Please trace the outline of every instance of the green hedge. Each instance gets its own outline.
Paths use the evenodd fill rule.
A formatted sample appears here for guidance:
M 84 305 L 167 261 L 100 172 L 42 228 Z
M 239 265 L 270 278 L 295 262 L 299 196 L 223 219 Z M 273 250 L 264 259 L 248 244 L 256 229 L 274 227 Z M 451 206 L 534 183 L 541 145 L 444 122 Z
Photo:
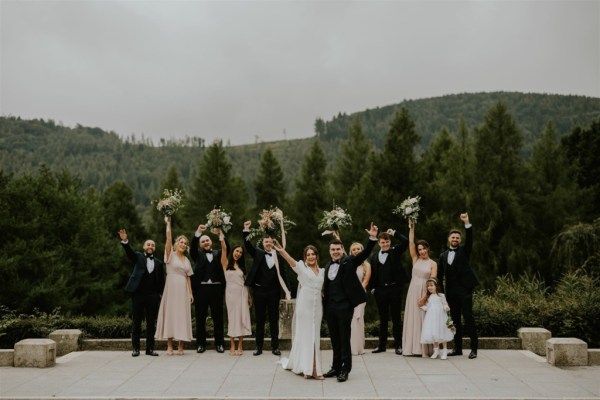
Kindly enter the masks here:
M 577 273 L 571 273 L 563 276 L 551 293 L 536 277 L 524 277 L 516 281 L 509 277 L 497 277 L 495 290 L 488 293 L 481 291 L 474 295 L 474 309 L 480 336 L 485 337 L 516 336 L 516 331 L 521 327 L 544 327 L 552 332 L 553 337 L 577 337 L 587 342 L 590 347 L 600 347 L 600 279 Z M 130 338 L 131 319 L 127 316 L 70 316 L 62 315 L 59 310 L 49 314 L 36 311 L 31 315 L 19 315 L 0 305 L 0 348 L 12 348 L 16 342 L 25 338 L 44 338 L 55 329 L 80 329 L 86 338 Z M 367 322 L 365 329 L 366 335 L 377 337 L 379 333 L 378 321 Z M 328 337 L 328 331 L 324 322 L 321 327 L 321 336 Z M 207 320 L 208 336 L 212 336 L 212 319 Z M 264 336 L 269 337 L 268 323 Z M 389 326 L 391 337 L 391 322 Z

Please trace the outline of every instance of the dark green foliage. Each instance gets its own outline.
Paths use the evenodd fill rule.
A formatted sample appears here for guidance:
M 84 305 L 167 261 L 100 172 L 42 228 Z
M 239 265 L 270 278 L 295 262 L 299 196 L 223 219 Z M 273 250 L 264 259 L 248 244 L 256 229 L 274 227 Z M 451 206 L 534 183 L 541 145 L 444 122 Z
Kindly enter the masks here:
M 256 211 L 269 208 L 272 206 L 285 209 L 285 186 L 284 175 L 279 162 L 270 148 L 267 148 L 260 163 L 260 168 L 254 183 L 254 190 L 256 198 Z

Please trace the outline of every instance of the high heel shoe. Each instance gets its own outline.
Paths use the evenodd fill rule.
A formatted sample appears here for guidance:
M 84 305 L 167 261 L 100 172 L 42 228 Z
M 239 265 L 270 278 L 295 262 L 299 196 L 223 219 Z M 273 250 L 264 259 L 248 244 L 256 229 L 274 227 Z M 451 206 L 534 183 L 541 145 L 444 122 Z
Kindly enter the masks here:
M 172 356 L 173 354 L 173 350 L 171 349 L 167 349 L 166 354 L 168 356 Z
M 430 358 L 432 359 L 436 359 L 439 355 L 440 354 L 439 352 L 439 348 L 434 348 L 434 351 Z

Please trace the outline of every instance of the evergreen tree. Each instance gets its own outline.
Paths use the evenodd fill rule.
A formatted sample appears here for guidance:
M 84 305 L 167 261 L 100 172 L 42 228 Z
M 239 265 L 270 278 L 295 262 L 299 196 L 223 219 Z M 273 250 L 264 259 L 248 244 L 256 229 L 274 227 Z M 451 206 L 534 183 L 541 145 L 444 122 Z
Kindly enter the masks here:
M 296 252 L 290 254 L 300 254 L 304 246 L 310 243 L 318 245 L 324 245 L 328 239 L 321 239 L 321 235 L 318 229 L 318 223 L 324 210 L 330 209 L 331 203 L 329 200 L 328 179 L 326 172 L 327 163 L 319 141 L 315 140 L 310 150 L 306 155 L 302 164 L 299 177 L 296 181 L 296 187 L 293 199 L 293 205 L 290 213 L 297 224 L 290 235 L 290 250 Z
M 474 247 L 474 264 L 484 268 L 485 273 L 479 273 L 480 279 L 491 284 L 497 275 L 512 273 L 516 275 L 526 272 L 531 272 L 531 260 L 535 261 L 534 255 L 524 239 L 532 236 L 530 215 L 524 209 L 529 188 L 527 181 L 527 173 L 520 153 L 523 141 L 523 136 L 503 102 L 498 102 L 485 117 L 483 125 L 476 131 L 475 148 L 477 179 L 473 209 L 469 210 L 473 224 L 477 226 L 476 232 L 478 245 Z
M 120 180 L 115 182 L 107 188 L 102 195 L 101 200 L 103 208 L 104 218 L 105 223 L 109 237 L 118 237 L 118 231 L 122 228 L 127 229 L 130 235 L 133 247 L 141 246 L 146 239 L 147 233 L 135 208 L 133 201 L 133 193 L 129 186 L 123 181 Z
M 258 211 L 272 206 L 276 206 L 281 208 L 285 208 L 285 185 L 283 172 L 279 163 L 270 148 L 267 148 L 262 158 L 259 171 L 254 183 L 254 187 L 256 198 L 256 207 Z
M 186 216 L 190 224 L 190 229 L 194 230 L 200 223 L 206 223 L 206 215 L 215 207 L 220 207 L 232 215 L 234 226 L 241 226 L 246 215 L 247 195 L 245 185 L 241 179 L 235 177 L 232 171 L 232 166 L 225 152 L 221 141 L 217 141 L 207 148 L 199 164 L 199 170 L 193 181 L 189 199 L 186 206 Z M 234 233 L 242 229 L 232 229 Z
M 179 178 L 179 174 L 175 164 L 171 164 L 168 169 L 165 178 L 161 181 L 159 189 L 155 196 L 154 202 L 163 197 L 163 193 L 165 189 L 172 190 L 179 189 L 182 193 L 182 199 L 184 207 L 182 208 L 180 213 L 173 215 L 171 223 L 174 238 L 181 234 L 187 234 L 191 229 L 195 230 L 195 227 L 190 226 L 188 218 L 182 217 L 187 214 L 185 210 L 188 206 L 189 200 Z M 162 254 L 158 250 L 163 248 L 166 238 L 166 230 L 164 218 L 161 212 L 157 210 L 155 202 L 150 209 L 150 238 L 155 241 L 157 246 L 157 254 Z

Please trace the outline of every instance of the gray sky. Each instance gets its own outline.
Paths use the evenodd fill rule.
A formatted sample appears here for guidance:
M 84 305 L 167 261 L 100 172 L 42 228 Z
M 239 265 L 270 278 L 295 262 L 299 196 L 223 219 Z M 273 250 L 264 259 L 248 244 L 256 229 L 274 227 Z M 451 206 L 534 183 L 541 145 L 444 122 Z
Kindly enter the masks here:
M 600 96 L 600 1 L 482 1 L 462 2 L 364 1 L 360 2 L 246 1 L 235 2 L 87 1 L 1 1 L 0 114 L 54 120 L 69 126 L 80 124 L 114 131 L 120 135 L 142 134 L 153 139 L 201 136 L 210 143 L 216 136 L 235 144 L 254 143 L 256 134 L 264 141 L 284 139 L 284 129 L 288 139 L 312 136 L 315 117 L 328 119 L 340 112 L 349 113 L 415 99 L 467 92 L 512 91 Z

